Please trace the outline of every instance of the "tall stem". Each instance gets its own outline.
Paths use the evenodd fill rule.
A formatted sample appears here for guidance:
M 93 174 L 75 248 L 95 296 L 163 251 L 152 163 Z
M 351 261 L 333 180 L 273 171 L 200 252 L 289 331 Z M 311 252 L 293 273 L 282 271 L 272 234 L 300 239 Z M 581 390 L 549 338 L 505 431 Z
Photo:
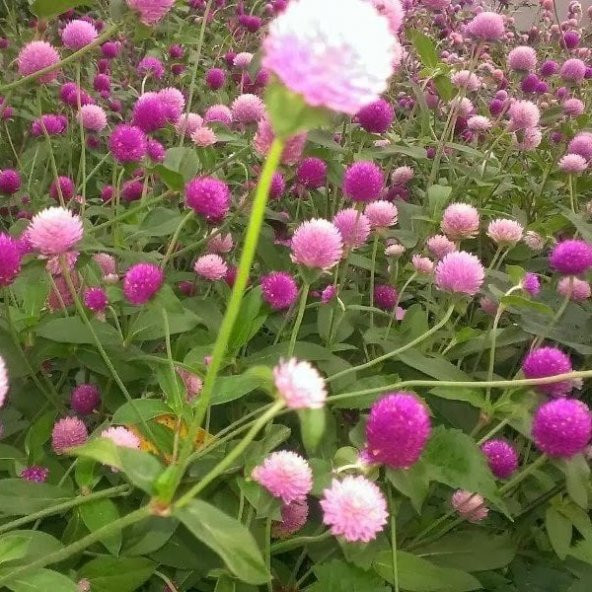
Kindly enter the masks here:
M 377 232 L 374 237 L 372 252 L 371 277 L 370 275 L 370 304 L 371 308 L 374 308 L 374 295 L 375 273 L 375 266 L 378 246 L 379 236 Z M 370 328 L 372 329 L 374 325 L 374 314 L 372 310 L 370 313 Z
M 293 355 L 295 346 L 299 331 L 303 318 L 304 314 L 310 286 L 309 282 L 305 282 L 302 289 L 297 317 L 292 331 L 289 345 L 288 354 L 289 359 Z
M 396 522 L 396 507 L 393 498 L 392 487 L 389 483 L 388 490 L 388 495 L 390 515 L 391 543 L 393 570 L 393 574 L 394 592 L 399 592 L 399 579 L 398 568 L 397 545 Z
M 491 331 L 491 341 L 487 379 L 488 383 L 492 381 L 495 363 L 497 332 L 499 321 L 505 309 L 505 305 L 500 304 L 497 309 Z M 491 387 L 487 387 L 486 392 L 486 400 L 489 404 L 491 395 Z

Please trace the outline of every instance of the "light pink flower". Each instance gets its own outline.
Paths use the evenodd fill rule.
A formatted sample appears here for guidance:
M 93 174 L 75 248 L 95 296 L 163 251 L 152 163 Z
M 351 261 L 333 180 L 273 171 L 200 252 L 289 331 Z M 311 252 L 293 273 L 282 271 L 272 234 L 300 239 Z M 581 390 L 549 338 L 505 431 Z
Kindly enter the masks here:
M 299 361 L 293 358 L 287 361 L 280 360 L 279 364 L 273 370 L 274 382 L 280 397 L 290 409 L 314 409 L 323 408 L 327 395 L 325 380 L 313 366 L 308 361 Z
M 473 206 L 463 203 L 453 203 L 446 208 L 444 212 L 441 224 L 441 228 L 448 238 L 454 240 L 458 240 L 470 238 L 476 235 L 479 229 L 479 213 Z
M 578 301 L 587 300 L 591 295 L 591 286 L 587 281 L 571 276 L 564 276 L 559 281 L 557 290 L 559 294 L 565 297 L 569 296 L 571 300 Z
M 156 24 L 164 18 L 174 4 L 175 0 L 127 0 L 128 6 L 139 13 L 141 22 L 146 25 L 151 26 Z
M 435 271 L 435 279 L 437 287 L 441 290 L 447 292 L 474 295 L 479 291 L 484 280 L 485 274 L 484 268 L 477 257 L 464 251 L 455 251 L 445 256 L 438 264 Z
M 0 356 L 0 408 L 4 405 L 9 388 L 9 378 L 7 368 L 4 360 L 2 356 Z
M 343 253 L 343 244 L 341 234 L 334 224 L 324 219 L 313 219 L 301 224 L 296 230 L 291 241 L 292 259 L 295 263 L 311 268 L 326 270 L 332 268 L 340 260 Z
M 396 224 L 398 220 L 398 211 L 396 206 L 390 202 L 385 200 L 377 200 L 366 205 L 364 212 L 368 219 L 372 228 L 387 228 Z
M 511 245 L 515 244 L 521 240 L 523 236 L 524 228 L 519 222 L 509 219 L 498 219 L 493 221 L 488 225 L 487 234 L 497 245 Z
M 471 522 L 476 523 L 481 521 L 486 518 L 489 512 L 481 495 L 462 490 L 457 490 L 453 495 L 451 501 L 454 510 L 458 512 L 459 516 Z
M 112 441 L 117 446 L 136 449 L 140 449 L 140 440 L 135 434 L 125 427 L 120 426 L 118 427 L 111 427 L 102 431 L 100 435 L 102 438 L 106 438 Z
M 61 255 L 72 249 L 82 238 L 83 234 L 82 219 L 63 207 L 52 207 L 44 210 L 33 217 L 27 232 L 28 238 L 33 248 L 45 255 Z
M 197 259 L 194 265 L 194 269 L 195 273 L 204 278 L 214 281 L 223 279 L 228 270 L 228 266 L 220 256 L 216 254 L 209 254 L 201 256 Z
M 348 208 L 338 212 L 333 219 L 333 223 L 340 233 L 345 247 L 350 249 L 357 248 L 365 244 L 370 233 L 371 228 L 371 224 L 367 216 L 354 208 Z

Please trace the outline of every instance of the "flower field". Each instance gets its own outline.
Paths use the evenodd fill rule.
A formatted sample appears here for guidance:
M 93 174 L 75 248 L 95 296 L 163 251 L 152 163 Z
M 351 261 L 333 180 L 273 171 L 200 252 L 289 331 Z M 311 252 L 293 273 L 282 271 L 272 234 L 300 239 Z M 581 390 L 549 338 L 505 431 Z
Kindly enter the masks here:
M 465 592 L 588 592 L 592 587 L 592 415 L 590 404 L 592 369 L 592 122 L 592 38 L 588 15 L 577 0 L 565 5 L 544 0 L 530 6 L 535 25 L 522 31 L 509 4 L 476 0 L 5 0 L 0 5 L 0 587 L 13 592 Z

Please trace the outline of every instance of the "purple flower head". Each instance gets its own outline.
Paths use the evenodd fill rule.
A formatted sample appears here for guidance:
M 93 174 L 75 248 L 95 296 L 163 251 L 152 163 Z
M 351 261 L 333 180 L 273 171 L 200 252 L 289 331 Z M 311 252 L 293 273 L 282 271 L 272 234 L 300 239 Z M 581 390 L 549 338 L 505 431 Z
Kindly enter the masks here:
M 151 299 L 161 287 L 164 281 L 164 275 L 161 269 L 156 265 L 149 263 L 138 263 L 129 268 L 125 275 L 123 286 L 124 295 L 128 301 L 135 305 L 140 305 L 145 303 Z
M 394 118 L 394 109 L 390 103 L 383 99 L 380 99 L 364 107 L 358 112 L 356 117 L 361 127 L 365 130 L 371 133 L 383 134 L 388 130 Z
M 570 141 L 567 150 L 568 153 L 573 154 L 577 154 L 583 157 L 587 161 L 592 160 L 592 133 L 588 132 L 580 132 Z
M 6 234 L 0 232 L 0 287 L 5 287 L 10 285 L 19 274 L 21 267 L 21 251 L 19 247 L 19 242 Z
M 164 75 L 165 69 L 161 61 L 153 56 L 147 56 L 139 62 L 137 67 L 137 71 L 139 75 L 143 77 L 150 75 L 157 79 L 161 79 Z
M 472 38 L 485 41 L 496 41 L 503 38 L 505 31 L 503 15 L 493 12 L 484 11 L 476 15 L 467 25 L 467 31 Z
M 96 313 L 103 313 L 106 309 L 109 303 L 107 295 L 104 289 L 100 287 L 92 287 L 85 290 L 83 299 L 86 307 L 90 310 Z
M 49 475 L 49 469 L 38 465 L 33 465 L 22 470 L 20 474 L 21 478 L 27 481 L 37 483 L 44 483 L 47 479 Z
M 285 272 L 273 272 L 261 278 L 262 297 L 270 306 L 274 310 L 282 310 L 289 309 L 297 299 L 298 295 L 298 287 L 292 275 Z
M 398 291 L 393 287 L 386 284 L 379 284 L 375 286 L 373 295 L 374 297 L 374 303 L 376 307 L 386 311 L 391 311 L 395 308 L 398 298 Z
M 296 177 L 299 183 L 308 189 L 317 189 L 325 185 L 327 174 L 327 164 L 321 159 L 313 157 L 303 159 L 299 166 L 296 173 Z
M 119 124 L 114 129 L 109 139 L 109 148 L 113 156 L 119 163 L 123 164 L 140 161 L 146 155 L 147 147 L 147 139 L 145 133 L 138 127 L 126 124 Z
M 523 290 L 531 296 L 535 297 L 539 294 L 541 289 L 540 282 L 538 275 L 530 272 L 527 272 L 524 277 L 521 284 Z
M 521 84 L 521 88 L 523 92 L 528 93 L 533 93 L 537 92 L 538 85 L 539 83 L 539 79 L 537 75 L 533 73 L 529 73 L 522 79 Z
M 343 184 L 343 190 L 346 196 L 355 201 L 368 202 L 379 198 L 384 188 L 384 175 L 378 166 L 372 162 L 368 161 L 360 161 L 351 165 L 345 172 Z
M 21 179 L 20 175 L 17 170 L 9 169 L 5 169 L 0 172 L 0 193 L 7 195 L 12 195 L 20 189 L 21 185 Z
M 566 275 L 579 275 L 589 270 L 592 266 L 592 245 L 582 240 L 574 239 L 570 239 L 559 242 L 552 251 L 549 257 L 549 262 L 551 267 L 560 273 Z
M 526 378 L 533 379 L 548 377 L 571 372 L 572 370 L 572 364 L 569 356 L 557 348 L 553 347 L 541 347 L 535 349 L 526 356 L 522 364 L 522 369 Z M 571 381 L 563 381 L 550 384 L 537 385 L 536 390 L 554 397 L 565 397 L 570 393 L 573 387 Z
M 494 439 L 486 442 L 482 445 L 481 449 L 487 460 L 489 466 L 493 474 L 500 479 L 505 479 L 511 476 L 518 468 L 518 455 L 514 447 L 504 440 L 498 439 Z
M 45 114 L 34 121 L 31 126 L 31 133 L 36 137 L 42 136 L 46 133 L 50 136 L 64 134 L 68 126 L 68 121 L 66 117 L 62 115 Z
M 188 183 L 185 188 L 186 205 L 194 210 L 196 214 L 201 216 L 211 222 L 220 222 L 226 215 L 230 207 L 231 196 L 229 186 L 222 181 L 213 177 L 197 177 Z
M 584 78 L 586 73 L 586 66 L 584 62 L 577 58 L 570 58 L 563 63 L 560 69 L 560 75 L 562 79 L 568 82 L 577 83 L 581 82 Z
M 573 49 L 577 48 L 580 42 L 580 36 L 578 32 L 573 30 L 568 30 L 563 35 L 563 42 L 564 46 L 568 49 Z
M 160 97 L 158 93 L 149 92 L 140 96 L 133 107 L 132 121 L 132 125 L 136 126 L 146 133 L 150 133 L 162 128 L 166 125 L 168 118 L 168 111 L 167 107 Z
M 54 426 L 52 432 L 52 447 L 56 454 L 62 454 L 69 448 L 83 444 L 88 439 L 88 431 L 83 421 L 76 417 L 67 417 L 57 421 Z
M 280 172 L 276 171 L 273 176 L 270 191 L 270 199 L 280 199 L 283 195 L 285 190 L 286 184 L 285 180 L 283 176 Z
M 551 76 L 555 74 L 559 71 L 559 66 L 556 61 L 551 60 L 547 60 L 540 66 L 540 72 L 541 76 L 547 77 Z
M 59 200 L 61 194 L 62 198 L 67 201 L 73 198 L 76 192 L 75 182 L 70 177 L 64 176 L 59 176 L 57 180 L 52 181 L 49 190 L 50 197 L 55 200 Z
M 101 400 L 99 388 L 93 384 L 80 384 L 74 388 L 71 394 L 70 403 L 71 408 L 76 414 L 84 416 L 92 414 L 100 405 Z
M 104 58 L 109 59 L 115 59 L 119 54 L 121 47 L 121 43 L 112 41 L 106 41 L 101 47 L 101 53 Z

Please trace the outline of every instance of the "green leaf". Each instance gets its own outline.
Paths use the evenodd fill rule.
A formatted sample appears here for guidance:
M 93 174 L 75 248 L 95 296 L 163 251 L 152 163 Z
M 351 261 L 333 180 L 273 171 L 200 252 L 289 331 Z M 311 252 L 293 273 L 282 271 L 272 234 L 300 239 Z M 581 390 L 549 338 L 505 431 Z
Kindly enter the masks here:
M 184 216 L 176 210 L 165 208 L 155 208 L 148 213 L 134 233 L 135 235 L 140 234 L 151 237 L 160 237 L 167 236 L 173 233 L 183 219 Z
M 54 318 L 40 324 L 35 330 L 37 335 L 46 339 L 60 343 L 77 344 L 95 344 L 94 337 L 89 329 L 79 317 L 69 317 L 65 318 Z M 99 339 L 102 345 L 117 345 L 121 343 L 121 339 L 118 333 L 111 325 L 92 319 L 91 320 L 93 328 Z
M 482 390 L 455 387 L 449 386 L 451 387 L 437 387 L 429 391 L 430 394 L 443 399 L 462 401 L 466 402 L 479 409 L 485 407 L 485 401 Z
M 175 510 L 174 515 L 191 531 L 194 536 L 220 556 L 228 568 L 236 577 L 245 582 L 255 585 L 265 584 L 271 578 L 255 539 L 245 526 L 235 519 L 222 512 L 216 507 L 200 500 L 193 500 L 186 506 Z
M 181 175 L 182 179 L 186 182 L 195 177 L 199 169 L 199 160 L 195 149 L 184 147 L 174 147 L 166 150 L 165 158 L 162 164 L 165 168 Z
M 43 483 L 35 483 L 20 479 L 4 479 L 0 481 L 0 514 L 6 516 L 16 516 L 25 515 L 39 511 L 66 501 L 71 497 L 69 493 L 63 489 L 54 485 Z
M 80 6 L 89 6 L 94 4 L 94 0 L 34 0 L 34 1 L 31 7 L 32 12 L 39 18 L 48 18 L 56 16 L 65 12 L 70 9 Z
M 439 61 L 436 47 L 432 39 L 417 29 L 407 29 L 405 33 L 407 39 L 411 42 L 419 57 L 423 65 L 429 68 L 433 68 L 437 65 Z
M 590 501 L 590 468 L 584 456 L 581 454 L 573 457 L 558 464 L 560 468 L 564 473 L 566 478 L 566 485 L 568 494 L 574 502 L 584 509 L 588 509 Z
M 80 506 L 80 513 L 83 521 L 90 533 L 117 520 L 120 516 L 116 505 L 109 499 L 100 499 Z M 112 555 L 118 555 L 121 548 L 122 540 L 122 531 L 118 531 L 100 541 Z
M 423 503 L 427 496 L 429 489 L 429 477 L 424 463 L 421 460 L 408 469 L 386 469 L 386 476 L 387 478 L 397 490 L 410 499 L 413 506 L 417 513 L 420 514 Z
M 473 576 L 461 570 L 436 566 L 429 561 L 407 552 L 398 551 L 397 556 L 399 583 L 401 590 L 408 592 L 466 592 L 482 588 L 480 582 Z M 374 568 L 380 576 L 394 585 L 392 557 L 391 550 L 380 554 L 378 558 L 374 563 Z
M 446 204 L 447 204 L 452 192 L 452 187 L 441 185 L 432 185 L 427 191 L 428 202 L 430 207 L 430 211 L 434 217 L 438 217 Z
M 516 294 L 501 297 L 501 303 L 508 307 L 520 310 L 524 309 L 529 310 L 533 310 L 549 316 L 553 316 L 554 312 L 549 306 L 535 300 L 532 300 Z
M 171 408 L 164 402 L 158 399 L 137 399 L 132 403 L 128 402 L 122 405 L 114 414 L 112 420 L 113 424 L 136 424 L 141 423 L 140 417 L 145 421 L 155 418 L 159 416 L 171 413 Z
M 228 347 L 230 351 L 235 351 L 247 344 L 257 333 L 267 318 L 267 313 L 260 314 L 262 306 L 262 301 L 261 288 L 258 287 L 249 291 L 242 301 L 239 314 L 240 323 L 236 323 L 233 329 L 229 342 Z
M 553 507 L 549 507 L 546 512 L 545 517 L 545 526 L 551 544 L 559 559 L 564 560 L 569 552 L 572 538 L 572 525 L 570 520 L 560 513 Z
M 227 376 L 219 377 L 216 381 L 212 398 L 212 405 L 218 405 L 227 403 L 236 400 L 257 389 L 264 388 L 267 390 L 272 383 L 271 376 L 271 370 L 267 367 L 261 366 L 257 366 L 251 368 L 241 375 Z
M 384 582 L 374 574 L 338 559 L 318 565 L 314 567 L 314 571 L 317 581 L 309 588 L 309 592 L 389 592 L 390 588 L 384 585 Z
M 17 560 L 22 558 L 26 555 L 31 540 L 25 536 L 15 536 L 7 538 L 0 538 L 0 563 L 5 563 L 9 561 Z
M 11 541 L 16 541 L 17 548 L 24 549 L 20 547 L 22 539 L 28 542 L 22 556 L 9 558 L 5 556 L 2 560 L 4 564 L 10 564 L 11 568 L 17 565 L 26 565 L 30 563 L 41 556 L 47 555 L 60 550 L 63 548 L 62 543 L 49 534 L 42 531 L 30 530 L 17 530 L 1 535 L 0 539 L 2 547 L 10 548 L 12 545 Z
M 46 569 L 38 569 L 14 577 L 4 584 L 9 589 L 15 592 L 78 592 L 78 587 L 74 582 L 65 576 L 57 572 Z
M 92 592 L 131 592 L 137 589 L 149 579 L 156 568 L 156 564 L 147 558 L 123 558 L 119 559 L 108 557 L 100 557 L 87 562 L 78 572 L 79 577 L 88 579 L 91 585 Z
M 298 411 L 302 440 L 308 453 L 311 454 L 318 448 L 326 428 L 327 419 L 325 409 L 303 409 Z
M 151 516 L 132 526 L 127 532 L 125 542 L 124 554 L 127 556 L 134 556 L 147 555 L 153 553 L 163 547 L 171 537 L 177 528 L 179 522 L 173 518 L 163 518 Z

